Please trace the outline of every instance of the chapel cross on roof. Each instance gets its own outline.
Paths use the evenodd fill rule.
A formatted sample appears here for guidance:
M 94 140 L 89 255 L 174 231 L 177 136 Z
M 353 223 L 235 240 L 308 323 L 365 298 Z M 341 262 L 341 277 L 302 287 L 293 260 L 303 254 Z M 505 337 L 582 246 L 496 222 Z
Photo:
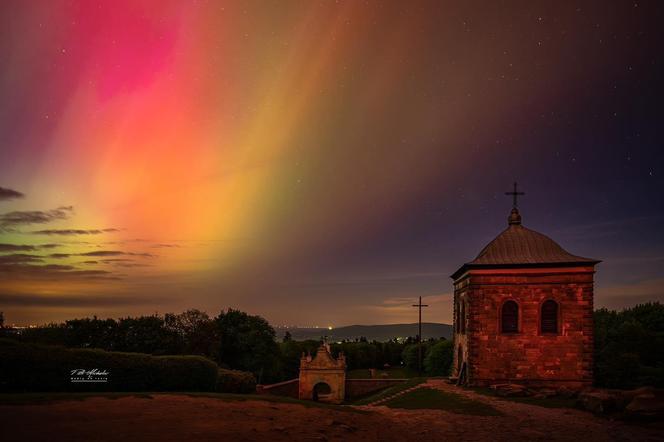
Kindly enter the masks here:
M 513 191 L 511 192 L 505 192 L 505 195 L 512 196 L 513 196 L 513 208 L 517 208 L 518 204 L 517 197 L 526 194 L 523 192 L 518 192 L 517 189 L 517 182 L 514 182 L 513 187 L 514 185 Z

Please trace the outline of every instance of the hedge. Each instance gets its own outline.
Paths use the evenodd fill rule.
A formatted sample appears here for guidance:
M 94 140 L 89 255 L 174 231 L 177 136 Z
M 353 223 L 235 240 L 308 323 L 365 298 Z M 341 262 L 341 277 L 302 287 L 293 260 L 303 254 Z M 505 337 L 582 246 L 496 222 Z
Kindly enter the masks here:
M 107 352 L 95 349 L 71 349 L 62 347 L 22 343 L 8 339 L 0 339 L 0 391 L 25 392 L 34 391 L 217 391 L 218 366 L 213 362 L 201 356 L 154 356 L 138 353 Z M 71 381 L 71 372 L 76 369 L 92 370 L 96 369 L 108 372 L 107 383 L 75 383 Z
M 218 373 L 216 391 L 224 393 L 254 393 L 256 390 L 256 379 L 252 373 L 248 372 L 233 370 L 223 369 L 219 368 Z

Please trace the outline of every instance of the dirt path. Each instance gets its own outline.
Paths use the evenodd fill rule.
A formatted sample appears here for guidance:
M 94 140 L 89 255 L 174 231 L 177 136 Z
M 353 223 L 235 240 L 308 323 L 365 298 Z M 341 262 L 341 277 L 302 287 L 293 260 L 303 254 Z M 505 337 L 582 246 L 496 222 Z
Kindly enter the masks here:
M 384 406 L 372 407 L 363 413 L 264 401 L 226 401 L 213 398 L 160 394 L 151 398 L 125 397 L 114 399 L 95 397 L 80 401 L 71 400 L 33 405 L 0 405 L 0 440 L 93 441 L 125 440 L 130 441 L 178 441 L 183 440 L 220 441 L 313 441 L 317 440 L 350 441 L 476 441 L 574 440 L 578 442 L 590 440 L 664 440 L 664 433 L 597 418 L 587 413 L 573 410 L 550 409 L 504 401 L 475 394 L 447 384 L 432 382 L 428 386 L 461 394 L 489 403 L 502 412 L 505 416 L 468 416 L 436 410 L 395 410 Z
M 476 393 L 439 380 L 430 380 L 423 386 L 461 395 L 470 399 L 486 403 L 501 412 L 504 416 L 472 416 L 456 414 L 437 410 L 409 410 L 393 409 L 383 406 L 371 408 L 392 420 L 410 421 L 414 428 L 419 428 L 422 436 L 429 434 L 441 435 L 447 439 L 478 441 L 492 440 L 499 441 L 549 441 L 553 440 L 568 441 L 664 441 L 664 427 L 648 427 L 627 424 L 602 418 L 580 410 L 555 408 L 547 408 L 505 400 Z

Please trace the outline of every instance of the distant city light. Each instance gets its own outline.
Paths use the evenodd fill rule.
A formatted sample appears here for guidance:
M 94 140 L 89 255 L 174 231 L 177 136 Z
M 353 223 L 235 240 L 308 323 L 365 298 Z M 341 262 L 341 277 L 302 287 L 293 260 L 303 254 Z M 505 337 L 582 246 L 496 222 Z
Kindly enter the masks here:
M 334 328 L 332 326 L 328 326 L 328 330 L 332 330 Z

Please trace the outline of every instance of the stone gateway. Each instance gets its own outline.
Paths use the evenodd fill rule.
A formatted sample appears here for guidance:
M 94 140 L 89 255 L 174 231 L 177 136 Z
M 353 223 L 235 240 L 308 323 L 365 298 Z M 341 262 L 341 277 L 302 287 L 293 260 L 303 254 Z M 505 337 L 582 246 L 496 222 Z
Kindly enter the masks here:
M 453 371 L 459 382 L 474 386 L 485 386 L 501 383 L 513 383 L 538 387 L 562 387 L 578 389 L 591 385 L 593 380 L 593 282 L 595 267 L 600 261 L 572 255 L 547 236 L 524 227 L 515 201 L 514 206 L 508 219 L 508 227 L 484 248 L 474 260 L 463 265 L 451 276 L 454 282 L 454 339 L 455 345 Z
M 299 399 L 312 400 L 324 402 L 340 404 L 344 401 L 345 393 L 346 364 L 344 356 L 342 352 L 337 359 L 332 356 L 329 345 L 325 343 L 318 348 L 315 358 L 303 354 L 300 362 L 299 381 Z

